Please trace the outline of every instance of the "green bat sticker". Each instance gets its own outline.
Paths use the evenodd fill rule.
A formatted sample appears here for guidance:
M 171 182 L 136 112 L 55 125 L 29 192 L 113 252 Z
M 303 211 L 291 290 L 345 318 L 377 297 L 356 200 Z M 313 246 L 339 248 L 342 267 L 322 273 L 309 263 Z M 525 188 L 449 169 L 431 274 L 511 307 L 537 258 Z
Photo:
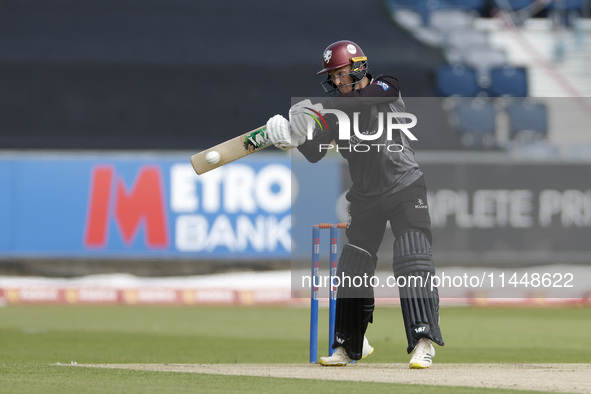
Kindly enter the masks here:
M 247 151 L 252 152 L 263 148 L 269 145 L 270 143 L 266 128 L 265 126 L 264 126 L 250 133 L 245 137 L 244 146 Z

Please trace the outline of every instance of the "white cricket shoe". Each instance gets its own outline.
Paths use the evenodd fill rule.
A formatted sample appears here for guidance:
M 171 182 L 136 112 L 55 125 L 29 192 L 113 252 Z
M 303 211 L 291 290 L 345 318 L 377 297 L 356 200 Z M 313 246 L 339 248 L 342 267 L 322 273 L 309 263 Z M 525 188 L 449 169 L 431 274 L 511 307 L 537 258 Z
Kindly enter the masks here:
M 344 347 L 337 347 L 331 356 L 325 357 L 320 357 L 319 364 L 325 366 L 345 366 L 353 361 L 348 355 Z M 364 335 L 364 339 L 362 351 L 362 358 L 366 357 L 373 353 L 374 349 L 369 343 L 366 337 Z
M 319 364 L 326 366 L 344 366 L 351 362 L 352 360 L 348 355 L 344 347 L 337 347 L 331 356 L 323 357 L 319 358 Z
M 432 359 L 435 355 L 435 350 L 431 343 L 431 340 L 427 338 L 421 338 L 415 347 L 414 352 L 411 358 L 409 365 L 410 369 L 420 369 L 429 368 L 432 364 Z
M 364 335 L 364 339 L 362 351 L 362 359 L 365 358 L 373 353 L 374 349 L 369 343 L 367 338 Z

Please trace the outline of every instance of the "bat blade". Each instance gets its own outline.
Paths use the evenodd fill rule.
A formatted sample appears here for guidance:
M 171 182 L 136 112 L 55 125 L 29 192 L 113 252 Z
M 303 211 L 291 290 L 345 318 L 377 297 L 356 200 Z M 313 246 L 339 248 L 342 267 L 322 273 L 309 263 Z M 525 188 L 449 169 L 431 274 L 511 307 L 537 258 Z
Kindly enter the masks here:
M 190 160 L 194 170 L 197 174 L 201 175 L 207 172 L 263 149 L 271 145 L 265 125 L 258 128 L 238 136 L 205 150 L 191 156 Z M 212 151 L 217 151 L 220 155 L 220 160 L 216 163 L 208 163 L 205 158 L 207 154 Z

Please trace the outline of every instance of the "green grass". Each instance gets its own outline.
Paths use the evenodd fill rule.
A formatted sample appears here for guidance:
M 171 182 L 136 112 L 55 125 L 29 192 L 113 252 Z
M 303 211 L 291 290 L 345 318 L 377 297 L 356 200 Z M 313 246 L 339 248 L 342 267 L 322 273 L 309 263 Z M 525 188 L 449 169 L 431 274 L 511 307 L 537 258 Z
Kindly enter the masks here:
M 307 363 L 309 311 L 305 308 L 158 307 L 100 306 L 87 307 L 61 306 L 10 306 L 0 309 L 0 390 L 4 393 L 71 393 L 140 392 L 144 393 L 215 392 L 288 392 L 316 391 L 335 392 L 354 389 L 351 383 L 329 382 L 271 378 L 235 377 L 181 373 L 69 368 L 51 364 L 76 362 L 80 364 L 97 363 Z M 441 310 L 441 325 L 447 346 L 438 349 L 436 363 L 550 363 L 588 363 L 591 358 L 591 308 L 448 308 Z M 366 363 L 407 363 L 406 344 L 399 307 L 380 307 L 367 334 L 376 350 Z M 474 389 L 395 385 L 407 392 L 470 392 Z M 321 309 L 320 354 L 324 354 L 328 346 L 326 333 L 327 309 Z M 361 391 L 382 392 L 393 390 L 392 384 L 358 383 Z M 507 392 L 502 390 L 486 390 L 486 392 Z

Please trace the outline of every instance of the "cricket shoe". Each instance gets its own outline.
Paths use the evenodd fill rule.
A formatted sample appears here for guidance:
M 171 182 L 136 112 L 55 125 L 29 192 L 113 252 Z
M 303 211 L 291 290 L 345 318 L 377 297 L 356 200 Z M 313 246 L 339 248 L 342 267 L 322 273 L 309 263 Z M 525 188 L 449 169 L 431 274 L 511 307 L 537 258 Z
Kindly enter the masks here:
M 362 359 L 365 358 L 373 353 L 374 349 L 369 343 L 366 337 L 364 335 L 364 339 L 362 351 Z
M 320 357 L 319 364 L 325 366 L 345 366 L 353 361 L 348 355 L 344 347 L 337 347 L 331 356 L 325 357 Z M 373 353 L 374 348 L 370 345 L 366 337 L 364 335 L 364 339 L 362 353 L 362 358 L 366 357 Z
M 409 363 L 410 369 L 422 369 L 429 368 L 432 364 L 432 359 L 435 355 L 435 350 L 431 343 L 431 340 L 427 338 L 421 338 L 415 347 L 414 352 Z

